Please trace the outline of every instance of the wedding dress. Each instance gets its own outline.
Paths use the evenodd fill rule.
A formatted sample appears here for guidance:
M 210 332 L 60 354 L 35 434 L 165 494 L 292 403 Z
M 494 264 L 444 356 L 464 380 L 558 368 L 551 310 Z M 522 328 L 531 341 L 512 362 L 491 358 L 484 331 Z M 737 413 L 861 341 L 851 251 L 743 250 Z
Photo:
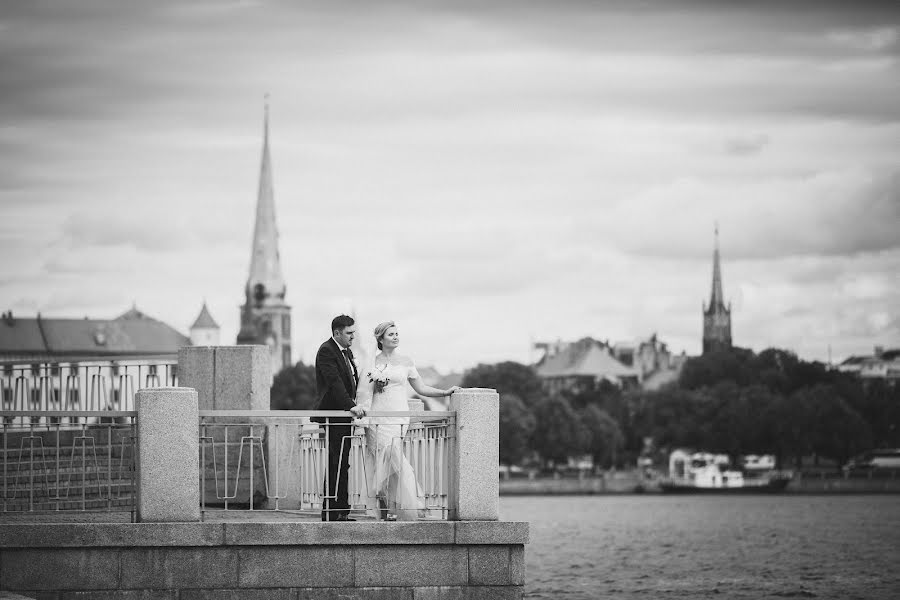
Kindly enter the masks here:
M 365 434 L 366 444 L 365 460 L 366 492 L 366 507 L 373 516 L 383 516 L 382 508 L 400 520 L 413 520 L 424 516 L 425 498 L 413 469 L 403 452 L 403 439 L 409 424 L 409 417 L 368 417 L 361 420 L 366 426 Z M 398 364 L 385 364 L 383 356 L 376 356 L 375 361 L 360 371 L 360 378 L 357 394 L 357 405 L 362 406 L 367 412 L 384 411 L 409 411 L 406 383 L 408 379 L 418 379 L 419 374 L 411 359 L 396 357 Z M 389 380 L 381 391 L 376 391 L 376 378 L 385 378 Z

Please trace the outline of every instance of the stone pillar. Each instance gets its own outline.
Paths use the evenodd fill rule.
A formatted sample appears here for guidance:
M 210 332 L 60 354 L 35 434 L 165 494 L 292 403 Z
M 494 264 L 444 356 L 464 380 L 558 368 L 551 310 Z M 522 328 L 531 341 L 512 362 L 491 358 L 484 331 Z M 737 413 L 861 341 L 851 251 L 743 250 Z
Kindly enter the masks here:
M 495 521 L 499 519 L 499 484 L 498 477 L 499 455 L 499 396 L 494 389 L 470 388 L 455 393 L 451 396 L 449 410 L 456 412 L 456 445 L 454 483 L 451 495 L 452 505 L 456 507 L 456 520 L 467 520 Z
M 136 506 L 138 522 L 179 522 L 200 521 L 198 437 L 198 394 L 193 388 L 170 388 L 139 389 L 135 397 L 137 416 L 136 478 L 137 485 Z
M 223 410 L 250 411 L 270 409 L 271 371 L 271 359 L 268 347 L 263 345 L 237 345 L 233 346 L 214 346 L 184 347 L 179 350 L 178 361 L 179 384 L 197 389 L 200 410 Z M 266 497 L 265 481 L 267 475 L 271 485 L 277 476 L 273 456 L 273 444 L 277 444 L 271 430 L 266 430 L 265 454 L 253 462 L 253 490 L 249 488 L 251 467 L 247 464 L 238 478 L 238 491 L 229 490 L 229 496 L 234 495 L 232 502 L 239 505 L 249 504 L 252 497 L 256 503 L 260 497 Z M 224 428 L 212 426 L 206 431 L 231 459 L 236 460 L 241 451 L 241 436 L 250 434 L 248 429 L 231 437 L 228 444 L 224 444 Z M 222 505 L 224 501 L 218 497 L 211 453 L 207 448 L 205 470 L 205 504 L 214 506 Z M 235 419 L 207 419 L 211 425 L 235 421 Z M 268 467 L 268 474 L 263 471 L 263 463 Z M 273 486 L 268 495 L 273 495 L 275 491 Z M 242 449 L 249 453 L 249 446 Z
M 271 361 L 268 347 L 260 345 L 184 347 L 179 350 L 178 361 L 179 384 L 197 389 L 200 410 L 270 410 L 270 390 L 272 382 Z

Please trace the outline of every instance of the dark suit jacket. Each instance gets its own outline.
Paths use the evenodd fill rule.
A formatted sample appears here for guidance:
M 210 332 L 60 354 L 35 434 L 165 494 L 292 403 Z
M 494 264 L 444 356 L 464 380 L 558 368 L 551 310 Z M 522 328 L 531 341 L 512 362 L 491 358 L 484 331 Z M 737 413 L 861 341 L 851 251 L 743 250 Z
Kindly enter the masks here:
M 321 345 L 317 353 L 315 363 L 318 410 L 349 410 L 356 405 L 355 400 L 351 395 L 353 374 L 349 370 L 339 347 L 332 337 Z M 324 417 L 315 418 L 315 422 L 324 422 Z

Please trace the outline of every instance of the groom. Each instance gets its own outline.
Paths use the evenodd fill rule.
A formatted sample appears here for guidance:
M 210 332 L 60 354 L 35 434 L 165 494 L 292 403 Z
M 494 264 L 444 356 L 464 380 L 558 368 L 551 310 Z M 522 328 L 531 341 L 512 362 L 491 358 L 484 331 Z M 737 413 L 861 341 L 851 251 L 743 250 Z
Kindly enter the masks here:
M 340 315 L 331 320 L 332 337 L 324 342 L 318 350 L 315 363 L 318 410 L 348 410 L 358 417 L 365 415 L 364 409 L 356 406 L 355 399 L 359 377 L 350 347 L 356 333 L 354 319 L 346 315 Z M 326 424 L 327 437 L 328 468 L 325 497 L 322 502 L 322 521 L 354 521 L 349 517 L 350 507 L 348 500 L 348 465 L 350 440 L 344 438 L 351 435 L 351 419 L 346 417 L 314 417 L 313 421 Z

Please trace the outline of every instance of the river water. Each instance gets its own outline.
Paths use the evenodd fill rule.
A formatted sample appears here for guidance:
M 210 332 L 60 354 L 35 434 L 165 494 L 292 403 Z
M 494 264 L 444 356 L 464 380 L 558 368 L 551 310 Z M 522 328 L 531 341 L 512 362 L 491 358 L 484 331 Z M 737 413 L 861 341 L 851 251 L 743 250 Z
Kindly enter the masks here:
M 602 599 L 675 598 L 683 599 L 748 598 L 900 599 L 900 495 L 792 495 L 724 496 L 607 495 L 603 496 L 521 496 L 501 498 L 501 520 L 530 522 L 530 542 L 526 547 L 526 598 Z

